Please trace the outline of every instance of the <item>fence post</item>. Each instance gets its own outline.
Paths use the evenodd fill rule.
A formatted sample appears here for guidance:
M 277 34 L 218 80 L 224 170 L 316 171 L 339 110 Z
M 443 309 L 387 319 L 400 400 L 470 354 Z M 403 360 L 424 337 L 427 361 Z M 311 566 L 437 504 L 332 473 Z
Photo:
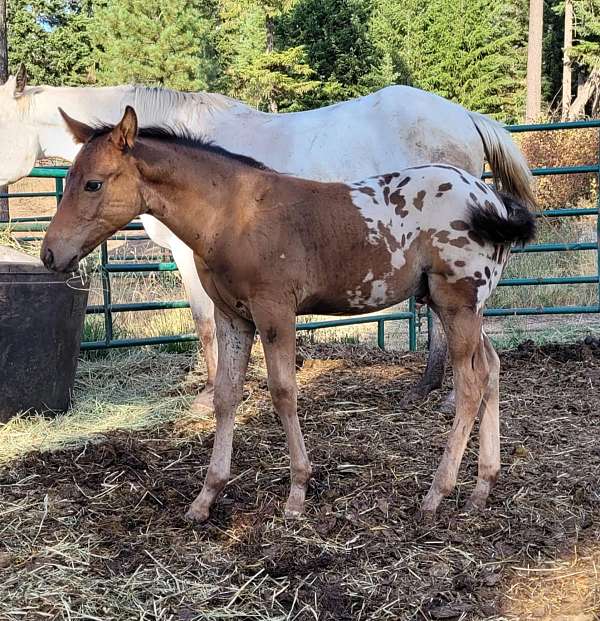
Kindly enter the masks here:
M 7 31 L 7 0 L 0 0 L 0 84 L 4 84 L 8 78 L 8 54 Z M 9 201 L 9 197 L 0 197 L 0 222 L 7 222 L 10 220 Z M 0 186 L 0 194 L 8 194 L 8 186 Z
M 597 303 L 598 311 L 600 311 L 600 128 L 599 130 L 599 143 L 597 163 L 598 167 L 598 176 L 597 199 L 596 205 L 598 213 L 596 215 L 596 239 L 597 265 L 598 285 L 597 294 L 598 298 Z
M 55 185 L 56 199 L 57 207 L 58 207 L 63 195 L 64 191 L 64 182 L 62 177 L 56 177 L 55 180 Z
M 104 319 L 105 329 L 105 342 L 106 346 L 109 346 L 113 338 L 113 325 L 111 305 L 112 301 L 110 275 L 106 267 L 108 260 L 107 242 L 103 242 L 101 246 L 101 277 L 103 296 Z
M 409 319 L 409 350 L 413 352 L 417 350 L 417 330 L 416 307 L 416 302 L 414 297 L 411 297 L 409 301 L 409 311 L 411 315 Z
M 382 319 L 377 322 L 377 339 L 378 345 L 380 349 L 385 350 L 385 323 Z

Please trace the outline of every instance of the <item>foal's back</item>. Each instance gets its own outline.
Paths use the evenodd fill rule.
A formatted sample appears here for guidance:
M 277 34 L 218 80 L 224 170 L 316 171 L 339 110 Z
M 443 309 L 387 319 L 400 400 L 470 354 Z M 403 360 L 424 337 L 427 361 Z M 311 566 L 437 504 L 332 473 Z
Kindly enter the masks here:
M 261 267 L 261 278 L 280 288 L 283 282 L 296 302 L 298 313 L 352 313 L 373 311 L 398 303 L 413 295 L 426 296 L 430 274 L 441 274 L 450 284 L 463 283 L 474 296 L 473 303 L 482 304 L 496 285 L 507 256 L 504 246 L 485 240 L 472 223 L 473 213 L 480 212 L 506 220 L 508 212 L 500 196 L 490 187 L 468 173 L 450 166 L 433 164 L 377 176 L 348 185 L 317 183 L 266 173 L 267 199 L 257 208 L 255 225 L 259 237 L 268 230 L 269 250 L 261 249 L 257 256 L 268 259 Z M 252 245 L 260 245 L 258 238 Z

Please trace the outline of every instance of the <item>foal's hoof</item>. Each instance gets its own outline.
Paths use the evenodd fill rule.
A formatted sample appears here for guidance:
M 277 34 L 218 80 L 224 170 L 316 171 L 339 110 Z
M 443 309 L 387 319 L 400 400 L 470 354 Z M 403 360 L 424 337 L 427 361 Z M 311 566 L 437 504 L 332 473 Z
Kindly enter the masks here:
M 207 521 L 209 517 L 209 510 L 205 509 L 201 509 L 195 508 L 192 505 L 183 518 L 189 522 L 197 524 L 203 523 Z
M 420 507 L 419 513 L 422 517 L 422 522 L 429 519 L 432 521 L 441 502 L 446 494 L 440 493 L 434 485 L 424 497 Z
M 304 512 L 304 508 L 303 504 L 299 504 L 296 502 L 292 503 L 288 501 L 285 506 L 284 515 L 286 519 L 294 520 L 298 520 L 302 517 Z
M 479 495 L 471 495 L 464 505 L 464 512 L 472 513 L 476 514 L 485 511 L 487 498 Z
M 435 523 L 436 517 L 436 511 L 420 508 L 417 512 L 415 516 L 415 520 L 420 523 L 427 526 Z
M 193 413 L 206 415 L 214 411 L 214 388 L 210 387 L 210 388 L 207 387 L 201 391 L 192 403 L 190 409 Z
M 455 413 L 456 408 L 454 392 L 451 392 L 441 403 L 439 406 L 439 411 L 444 414 L 448 414 L 450 415 Z
M 291 510 L 285 509 L 284 514 L 285 519 L 294 520 L 298 520 L 302 518 L 304 512 L 295 510 Z
M 433 389 L 433 387 L 428 384 L 417 384 L 401 399 L 400 404 L 400 408 L 407 408 L 424 401 Z

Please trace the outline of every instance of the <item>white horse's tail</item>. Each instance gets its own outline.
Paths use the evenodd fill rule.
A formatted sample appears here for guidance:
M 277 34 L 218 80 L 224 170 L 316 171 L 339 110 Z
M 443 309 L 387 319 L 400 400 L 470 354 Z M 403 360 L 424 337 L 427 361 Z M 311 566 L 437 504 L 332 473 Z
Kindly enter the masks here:
M 468 112 L 482 140 L 486 156 L 496 183 L 502 191 L 512 196 L 523 204 L 534 209 L 536 202 L 531 186 L 532 176 L 525 158 L 518 148 L 509 133 L 503 128 L 501 124 L 481 114 L 474 112 Z

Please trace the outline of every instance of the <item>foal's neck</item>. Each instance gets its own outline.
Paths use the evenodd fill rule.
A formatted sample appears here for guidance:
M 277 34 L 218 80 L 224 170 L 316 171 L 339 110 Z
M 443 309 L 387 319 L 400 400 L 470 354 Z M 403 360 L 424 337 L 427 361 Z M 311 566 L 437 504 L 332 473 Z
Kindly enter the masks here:
M 201 256 L 206 244 L 215 238 L 225 225 L 230 232 L 246 220 L 239 214 L 248 208 L 249 202 L 253 200 L 254 190 L 268 173 L 223 155 L 206 150 L 153 140 L 148 142 L 148 148 L 141 147 L 139 151 L 139 167 L 144 183 L 142 194 L 149 214 L 161 221 L 178 237 Z

